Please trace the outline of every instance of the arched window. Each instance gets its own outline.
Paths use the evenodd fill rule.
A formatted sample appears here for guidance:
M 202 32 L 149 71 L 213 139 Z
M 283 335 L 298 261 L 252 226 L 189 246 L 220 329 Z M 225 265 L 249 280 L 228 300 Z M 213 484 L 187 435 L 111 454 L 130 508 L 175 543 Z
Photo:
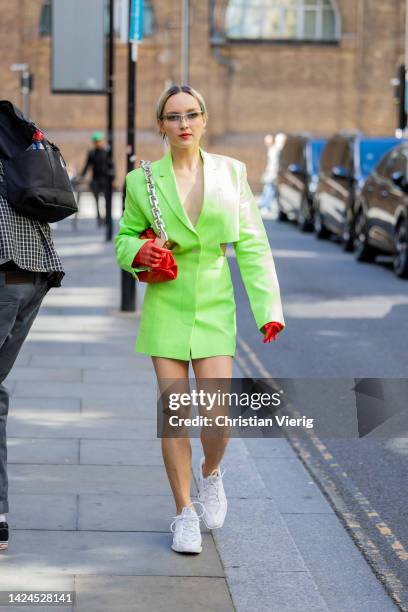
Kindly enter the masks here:
M 340 16 L 333 0 L 229 0 L 225 15 L 225 34 L 228 39 L 267 39 L 290 40 L 333 41 L 340 39 Z

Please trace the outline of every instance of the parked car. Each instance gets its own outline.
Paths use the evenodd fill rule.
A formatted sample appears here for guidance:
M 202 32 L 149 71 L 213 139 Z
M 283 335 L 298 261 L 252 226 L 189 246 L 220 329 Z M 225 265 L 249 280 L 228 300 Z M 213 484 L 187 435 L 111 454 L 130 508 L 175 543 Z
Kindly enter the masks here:
M 313 204 L 313 215 L 315 235 L 319 238 L 327 238 L 332 234 L 341 237 L 343 248 L 348 251 L 353 250 L 354 242 L 353 230 L 354 224 L 354 218 L 353 214 L 355 201 L 367 178 L 373 168 L 384 154 L 402 141 L 394 137 L 366 137 L 357 132 L 347 133 L 336 133 L 327 143 L 323 150 L 321 157 L 319 178 Z
M 408 143 L 406 141 L 385 154 L 367 179 L 356 202 L 354 214 L 355 218 L 354 237 L 354 244 L 355 256 L 358 261 L 373 261 L 378 253 L 392 254 L 394 271 L 398 277 L 408 278 Z
M 296 220 L 301 230 L 306 231 L 313 228 L 313 199 L 318 179 L 320 155 L 325 143 L 324 139 L 315 139 L 303 134 L 299 135 L 289 135 L 280 155 L 279 168 L 276 184 L 276 197 L 278 208 L 278 220 L 285 220 L 289 219 Z

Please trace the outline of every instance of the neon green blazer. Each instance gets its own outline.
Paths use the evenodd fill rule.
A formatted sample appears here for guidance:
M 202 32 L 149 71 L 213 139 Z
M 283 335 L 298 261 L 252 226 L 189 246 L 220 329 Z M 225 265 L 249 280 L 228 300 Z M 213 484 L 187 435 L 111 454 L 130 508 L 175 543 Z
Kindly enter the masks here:
M 143 304 L 135 347 L 135 352 L 184 360 L 217 355 L 236 355 L 236 307 L 230 269 L 225 251 L 227 243 L 232 243 L 242 279 L 249 299 L 251 309 L 258 329 L 268 322 L 276 321 L 285 326 L 278 281 L 271 249 L 259 210 L 247 181 L 245 164 L 230 157 L 206 152 L 200 148 L 204 172 L 204 197 L 201 213 L 194 227 L 179 198 L 170 149 L 160 160 L 152 162 L 152 173 L 162 215 L 178 268 L 178 275 L 175 280 L 147 285 Z M 138 237 L 148 226 L 154 227 L 143 170 L 139 168 L 127 174 L 125 208 L 115 240 L 116 257 L 120 267 L 137 278 L 135 273 L 148 268 L 131 268 L 134 257 L 146 240 Z

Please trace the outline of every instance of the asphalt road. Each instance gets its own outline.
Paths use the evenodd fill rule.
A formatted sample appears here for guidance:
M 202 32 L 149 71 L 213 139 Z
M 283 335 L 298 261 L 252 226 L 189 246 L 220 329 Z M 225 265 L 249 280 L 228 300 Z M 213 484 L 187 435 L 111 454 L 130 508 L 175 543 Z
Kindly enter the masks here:
M 370 561 L 378 575 L 408 606 L 408 381 L 385 381 L 386 391 L 382 398 L 370 399 L 374 402 L 381 401 L 391 412 L 398 412 L 384 424 L 362 438 L 357 437 L 356 424 L 341 431 L 338 420 L 342 410 L 341 399 L 351 392 L 353 379 L 359 378 L 408 379 L 408 282 L 397 279 L 394 275 L 389 261 L 384 260 L 378 265 L 358 263 L 334 241 L 318 241 L 313 234 L 301 234 L 294 224 L 265 220 L 280 284 L 287 326 L 278 341 L 267 345 L 263 344 L 253 319 L 232 249 L 230 263 L 236 289 L 238 337 L 237 357 L 241 359 L 249 376 L 262 377 L 308 379 L 297 383 L 320 389 L 318 412 L 330 424 L 318 445 L 298 440 L 298 452 L 333 503 L 359 547 Z

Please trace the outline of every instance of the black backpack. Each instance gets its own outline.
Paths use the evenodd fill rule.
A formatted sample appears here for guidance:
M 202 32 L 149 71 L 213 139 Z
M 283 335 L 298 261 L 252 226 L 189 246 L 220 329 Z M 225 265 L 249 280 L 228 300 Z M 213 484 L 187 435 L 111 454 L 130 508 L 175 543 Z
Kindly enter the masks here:
M 3 166 L 4 180 L 0 185 L 0 193 L 16 211 L 27 217 L 41 221 L 52 222 L 61 220 L 78 211 L 75 197 L 62 155 L 58 147 L 44 136 L 42 143 L 45 147 L 38 150 L 30 148 L 33 142 L 33 134 L 40 128 L 23 114 L 17 107 L 7 100 L 0 100 L 0 160 Z

